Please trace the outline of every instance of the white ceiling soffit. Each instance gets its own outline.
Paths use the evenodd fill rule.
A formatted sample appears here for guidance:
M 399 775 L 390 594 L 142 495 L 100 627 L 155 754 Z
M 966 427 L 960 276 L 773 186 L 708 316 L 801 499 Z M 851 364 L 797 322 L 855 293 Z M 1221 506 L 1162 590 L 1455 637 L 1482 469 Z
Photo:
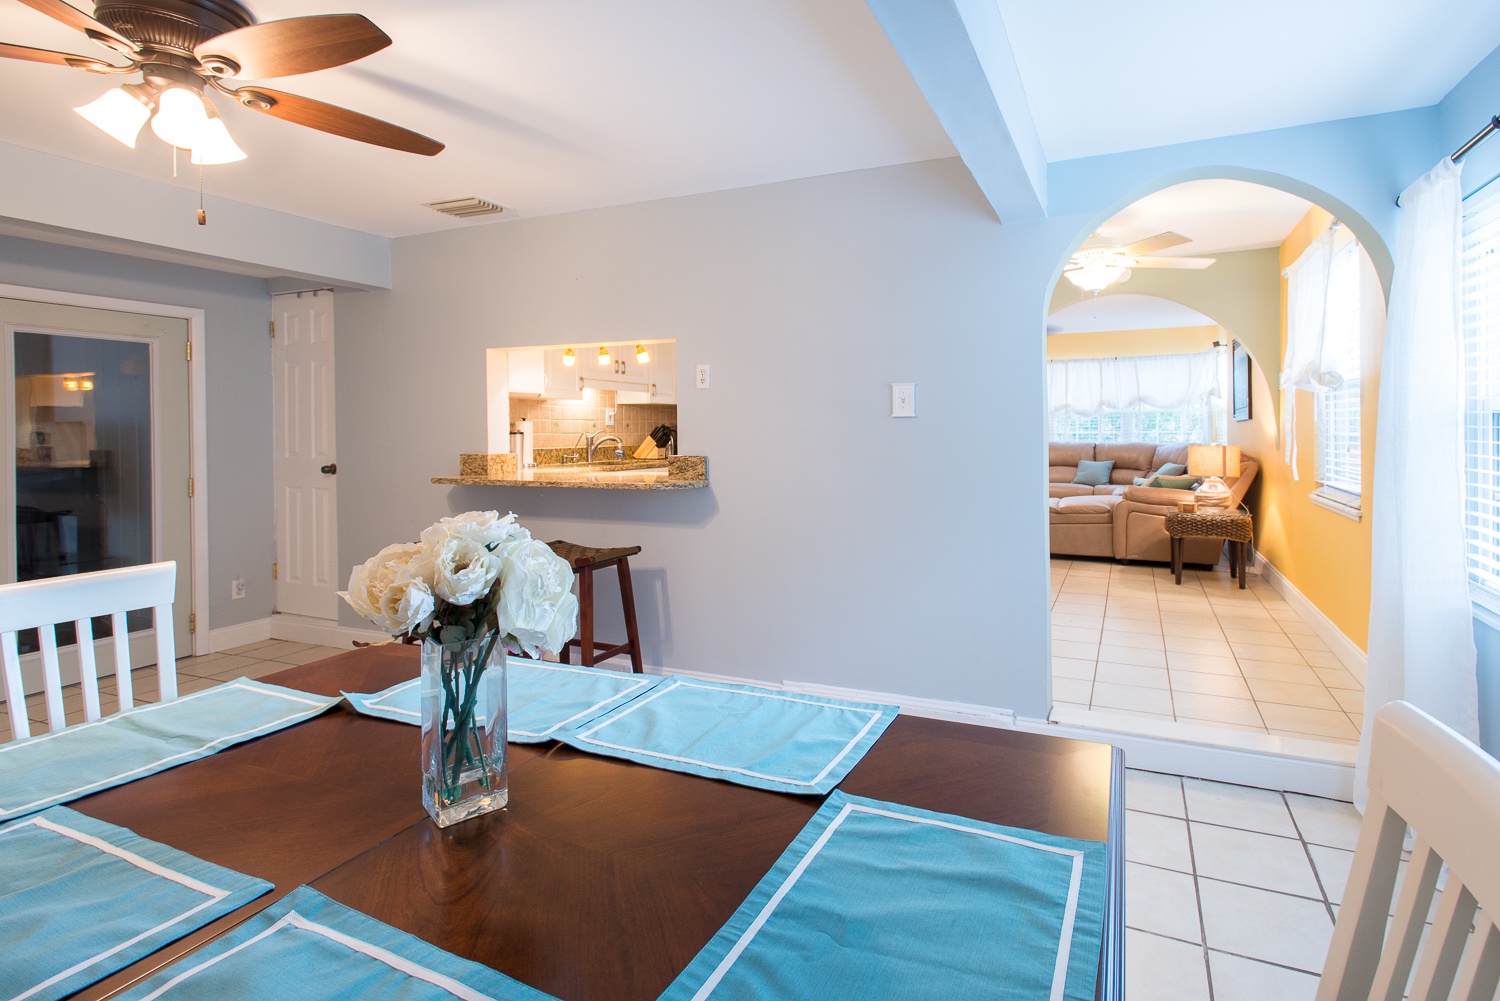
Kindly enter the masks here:
M 1434 105 L 1500 42 L 1500 3 L 1465 0 L 1364 0 L 1354 3 L 1264 0 L 1254 3 L 1208 3 L 1201 0 L 1162 0 L 1133 4 L 1102 0 L 998 0 L 1048 159 L 1055 161 Z
M 1153 296 L 1128 294 L 1112 294 L 1107 296 L 1089 297 L 1061 308 L 1049 316 L 1046 328 L 1048 335 L 1118 331 L 1166 329 L 1215 325 L 1215 321 L 1203 314 L 1179 303 Z
M 1151 256 L 1198 256 L 1279 246 L 1313 204 L 1298 196 L 1259 184 L 1227 179 L 1207 179 L 1170 186 L 1137 201 L 1098 227 L 1097 232 L 1117 246 L 1169 231 L 1188 237 L 1191 242 L 1160 252 Z
M 269 86 L 355 109 L 438 139 L 449 147 L 433 159 L 381 149 L 274 120 L 216 97 L 214 101 L 248 160 L 204 170 L 208 199 L 220 196 L 390 237 L 483 224 L 443 218 L 420 203 L 472 195 L 506 205 L 505 217 L 532 216 L 952 156 L 954 148 L 863 0 L 634 0 L 515 0 L 415 4 L 401 0 L 246 0 L 258 20 L 351 11 L 368 16 L 395 40 L 392 46 L 349 66 L 270 82 Z M 171 178 L 170 151 L 146 129 L 133 151 L 110 139 L 70 111 L 131 77 L 102 77 L 61 67 L 0 59 L 0 140 L 151 178 Z M 98 56 L 105 51 L 40 13 L 11 0 L 0 0 L 0 41 Z M 184 164 L 177 184 L 196 190 L 197 170 Z

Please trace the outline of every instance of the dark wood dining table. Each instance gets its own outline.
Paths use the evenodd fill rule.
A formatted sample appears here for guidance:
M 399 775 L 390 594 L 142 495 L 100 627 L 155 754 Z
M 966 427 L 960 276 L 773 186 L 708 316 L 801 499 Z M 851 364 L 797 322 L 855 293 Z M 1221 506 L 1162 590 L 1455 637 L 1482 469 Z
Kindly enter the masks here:
M 655 1000 L 723 925 L 821 805 L 821 797 L 792 796 L 586 754 L 560 744 L 508 745 L 510 807 L 442 830 L 427 818 L 419 799 L 419 731 L 408 725 L 360 715 L 343 702 L 323 715 L 210 756 L 67 804 L 80 812 L 221 865 L 273 882 L 274 891 L 75 995 L 87 999 L 110 997 L 223 933 L 304 883 L 370 916 L 567 1001 Z M 1111 745 L 901 715 L 838 787 L 845 792 L 1067 837 L 1108 841 L 1107 895 L 1096 999 L 1123 998 L 1123 758 Z M 417 648 L 391 645 L 358 649 L 269 676 L 263 681 L 319 694 L 378 691 L 417 675 Z

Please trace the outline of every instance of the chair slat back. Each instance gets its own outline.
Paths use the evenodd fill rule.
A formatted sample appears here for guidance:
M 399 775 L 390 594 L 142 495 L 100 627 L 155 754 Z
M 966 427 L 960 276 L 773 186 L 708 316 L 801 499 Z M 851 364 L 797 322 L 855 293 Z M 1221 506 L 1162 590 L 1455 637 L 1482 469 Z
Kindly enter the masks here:
M 86 719 L 99 719 L 101 712 L 92 618 L 105 615 L 111 616 L 118 701 L 121 710 L 134 706 L 126 612 L 147 607 L 153 610 L 160 696 L 163 702 L 177 697 L 172 607 L 176 585 L 176 563 L 168 562 L 0 585 L 0 658 L 13 738 L 30 737 L 17 638 L 18 631 L 37 628 L 49 728 L 56 731 L 66 725 L 55 624 L 73 621 L 77 635 L 80 682 Z
M 1419 1001 L 1493 999 L 1500 982 L 1500 934 L 1492 920 L 1500 900 L 1500 763 L 1446 726 L 1407 703 L 1393 701 L 1374 714 L 1369 775 L 1370 794 L 1348 882 L 1317 995 L 1317 1001 Z M 1396 891 L 1408 824 L 1417 837 L 1397 895 Z M 1435 896 L 1438 904 L 1430 927 L 1426 924 Z

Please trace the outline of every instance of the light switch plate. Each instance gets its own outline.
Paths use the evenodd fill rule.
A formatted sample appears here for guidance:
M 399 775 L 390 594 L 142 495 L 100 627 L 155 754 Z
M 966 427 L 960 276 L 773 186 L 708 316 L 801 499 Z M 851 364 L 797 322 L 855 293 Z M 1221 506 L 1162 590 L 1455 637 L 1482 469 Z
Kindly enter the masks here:
M 891 417 L 915 417 L 915 383 L 892 383 L 891 388 Z

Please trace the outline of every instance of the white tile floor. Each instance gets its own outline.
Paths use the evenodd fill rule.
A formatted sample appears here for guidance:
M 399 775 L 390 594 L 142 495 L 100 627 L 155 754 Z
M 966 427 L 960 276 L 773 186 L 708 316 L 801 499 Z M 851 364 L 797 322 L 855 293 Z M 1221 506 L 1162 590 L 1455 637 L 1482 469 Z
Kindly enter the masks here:
M 1198 723 L 1257 732 L 1350 743 L 1357 742 L 1363 709 L 1363 687 L 1291 606 L 1257 574 L 1250 574 L 1244 591 L 1229 577 L 1227 563 L 1206 571 L 1186 570 L 1179 586 L 1166 566 L 1054 558 L 1051 562 L 1053 692 L 1054 704 L 1100 712 Z
M 1127 915 L 1127 997 L 1135 1001 L 1312 1001 L 1357 836 L 1359 817 L 1348 803 L 1133 770 L 1127 772 L 1126 889 Z M 186 694 L 242 676 L 256 678 L 341 652 L 333 648 L 282 641 L 266 641 L 217 654 L 178 661 L 180 688 Z M 156 700 L 154 667 L 136 671 L 137 701 Z M 67 690 L 65 704 L 71 723 L 82 718 L 81 695 L 75 686 Z M 106 712 L 115 711 L 113 678 L 101 680 Z M 28 716 L 45 726 L 45 709 L 39 699 L 28 701 Z
M 1139 771 L 1127 771 L 1126 993 L 1130 1001 L 1312 1001 L 1349 868 L 1361 818 L 1348 803 Z
M 344 650 L 330 647 L 287 641 L 267 640 L 214 654 L 180 659 L 177 664 L 179 694 L 188 694 L 241 677 L 257 678 L 298 665 L 331 656 Z M 132 672 L 132 688 L 136 704 L 156 701 L 158 697 L 156 668 L 148 667 Z M 82 691 L 75 685 L 64 688 L 64 707 L 67 725 L 84 721 Z M 110 664 L 110 673 L 99 680 L 101 711 L 107 715 L 119 710 L 115 681 Z M 39 693 L 27 698 L 27 714 L 32 723 L 32 733 L 46 732 L 47 718 L 44 697 Z M 0 739 L 8 738 L 11 733 L 8 706 L 0 699 Z

